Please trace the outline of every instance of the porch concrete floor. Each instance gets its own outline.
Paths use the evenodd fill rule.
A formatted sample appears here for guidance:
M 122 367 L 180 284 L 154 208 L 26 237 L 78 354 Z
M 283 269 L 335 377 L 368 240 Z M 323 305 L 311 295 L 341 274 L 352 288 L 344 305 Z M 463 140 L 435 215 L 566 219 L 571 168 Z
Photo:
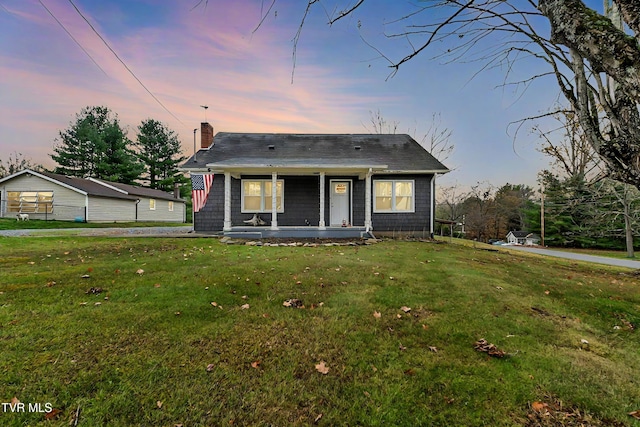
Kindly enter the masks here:
M 265 227 L 254 227 L 236 226 L 230 231 L 225 231 L 224 236 L 235 238 L 257 239 L 264 238 L 369 238 L 374 236 L 366 231 L 365 227 L 325 227 L 323 230 L 318 227 L 308 226 L 288 226 L 280 227 L 276 230 L 272 230 L 269 226 Z

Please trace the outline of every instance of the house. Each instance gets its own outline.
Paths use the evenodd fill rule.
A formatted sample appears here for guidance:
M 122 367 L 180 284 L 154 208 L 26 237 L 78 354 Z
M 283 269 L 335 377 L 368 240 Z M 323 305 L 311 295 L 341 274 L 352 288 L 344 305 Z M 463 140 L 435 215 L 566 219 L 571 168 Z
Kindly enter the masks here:
M 540 237 L 534 233 L 530 233 L 526 231 L 510 231 L 506 237 L 508 243 L 513 244 L 525 245 L 529 246 L 536 245 L 540 242 Z
M 90 178 L 86 179 L 45 172 L 34 171 L 28 169 L 0 179 L 0 217 L 9 217 L 14 218 L 21 213 L 27 213 L 33 219 L 102 222 L 122 222 L 151 221 L 184 222 L 186 213 L 185 202 L 176 195 L 161 191 Z
M 426 235 L 433 233 L 435 204 L 434 195 L 436 174 L 444 174 L 449 170 L 408 135 L 331 134 L 218 133 L 213 137 L 213 128 L 207 123 L 202 123 L 202 148 L 181 167 L 191 174 L 195 189 L 201 187 L 201 176 L 214 175 L 202 207 L 198 206 L 194 190 L 194 229 L 198 232 L 213 232 L 242 237 L 358 237 L 380 232 L 420 233 Z M 264 226 L 256 227 L 247 224 L 255 215 L 265 222 Z

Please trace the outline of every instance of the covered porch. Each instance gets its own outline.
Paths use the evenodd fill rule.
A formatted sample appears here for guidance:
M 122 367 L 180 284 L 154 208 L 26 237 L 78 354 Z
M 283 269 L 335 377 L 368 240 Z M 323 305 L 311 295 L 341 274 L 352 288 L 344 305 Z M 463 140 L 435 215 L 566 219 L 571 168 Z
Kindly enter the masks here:
M 226 165 L 218 173 L 224 173 L 224 209 L 223 234 L 230 237 L 245 238 L 372 238 L 372 193 L 371 179 L 373 171 L 386 170 L 386 165 L 322 165 L 283 166 L 271 165 Z M 259 198 L 251 193 L 251 188 L 264 186 L 260 208 L 256 208 Z M 246 223 L 255 214 L 266 222 L 255 226 Z

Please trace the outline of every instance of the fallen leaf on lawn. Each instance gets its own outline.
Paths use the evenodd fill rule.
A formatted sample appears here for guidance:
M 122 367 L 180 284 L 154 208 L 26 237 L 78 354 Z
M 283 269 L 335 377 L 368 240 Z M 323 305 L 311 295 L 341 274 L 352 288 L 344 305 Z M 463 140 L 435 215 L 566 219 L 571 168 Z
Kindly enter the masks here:
M 154 285 L 155 288 L 160 288 L 161 286 L 161 284 L 157 283 L 155 284 Z
M 399 344 L 399 349 L 402 351 L 404 351 L 408 348 L 406 347 L 401 344 Z
M 394 280 L 394 277 L 392 276 L 389 277 L 390 280 Z
M 47 287 L 51 287 L 56 285 L 56 282 L 54 281 L 49 281 L 51 282 L 47 282 Z
M 640 410 L 636 410 L 629 413 L 627 414 L 637 419 L 640 419 Z
M 241 306 L 241 309 L 249 309 L 250 307 L 250 305 L 249 304 L 245 304 Z
M 366 397 L 370 397 L 371 396 L 369 392 L 365 391 L 364 390 L 364 394 Z
M 159 408 L 157 409 L 161 409 L 163 404 L 163 402 L 158 400 L 156 403 L 156 406 Z
M 208 372 L 211 372 L 214 368 L 214 364 L 208 364 L 206 368 L 207 373 Z
M 87 304 L 87 302 L 81 302 L 80 305 L 82 306 L 86 306 Z
M 261 362 L 262 361 L 255 361 L 251 363 L 251 367 L 255 368 L 256 369 L 260 366 Z
M 405 371 L 404 372 L 405 375 L 414 376 L 415 374 L 415 370 L 410 368 Z
M 544 292 L 547 296 L 548 295 L 550 294 L 550 290 L 549 292 L 548 290 Z
M 181 315 L 181 312 L 177 311 L 179 312 L 175 312 L 176 317 L 177 316 Z
M 474 348 L 478 351 L 482 352 L 486 352 L 490 356 L 500 358 L 504 357 L 508 354 L 505 351 L 498 349 L 495 345 L 490 343 L 484 339 L 480 339 L 474 344 Z
M 429 350 L 435 353 L 439 352 L 438 351 L 437 347 L 433 346 L 429 346 L 429 348 L 428 346 Z
M 403 317 L 402 316 L 401 314 L 397 314 L 397 318 L 399 319 Z
M 321 413 L 314 419 L 314 423 L 318 423 L 323 416 L 323 414 Z
M 502 290 L 504 289 L 500 286 L 496 286 L 496 289 L 501 290 Z
M 422 328 L 425 330 L 429 329 L 429 326 L 425 324 L 422 324 Z
M 381 313 L 377 311 L 374 311 L 373 315 L 375 319 L 376 318 L 381 318 Z
M 215 307 L 219 306 L 218 305 L 217 302 L 211 302 L 211 305 Z
M 141 275 L 145 272 L 144 271 L 143 269 L 139 269 L 135 272 L 139 275 Z
M 321 361 L 321 362 L 315 365 L 316 370 L 322 374 L 324 375 L 328 374 L 329 370 L 329 367 L 327 367 L 324 361 Z
M 587 344 L 588 346 L 589 342 L 585 339 L 581 339 L 581 344 Z
M 93 270 L 92 266 L 91 268 L 90 266 L 88 269 L 87 267 L 87 272 L 91 273 Z
M 85 279 L 90 278 L 90 275 L 86 274 L 84 275 L 82 275 L 81 278 Z
M 247 300 L 248 298 L 248 296 L 247 295 L 243 295 L 241 298 L 244 300 Z
M 402 306 L 400 309 L 404 312 L 407 313 L 411 311 L 411 308 L 406 306 Z
M 532 403 L 532 409 L 538 412 L 542 411 L 544 409 L 548 406 L 546 403 L 536 401 Z
M 49 420 L 53 420 L 57 418 L 63 412 L 60 410 L 55 408 L 50 411 L 45 413 L 45 419 Z
M 100 306 L 101 304 L 101 302 L 97 302 L 93 304 L 96 306 Z
M 15 405 L 21 402 L 17 399 L 18 398 L 14 396 L 11 400 L 11 405 Z

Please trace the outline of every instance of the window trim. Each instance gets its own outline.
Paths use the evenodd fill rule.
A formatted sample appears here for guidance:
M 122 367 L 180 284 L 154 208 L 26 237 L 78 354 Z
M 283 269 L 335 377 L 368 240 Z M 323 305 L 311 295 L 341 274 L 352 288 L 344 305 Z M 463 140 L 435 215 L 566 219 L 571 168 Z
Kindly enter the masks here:
M 49 190 L 45 191 L 20 191 L 6 190 L 6 196 L 7 200 L 6 213 L 17 213 L 40 214 L 54 214 L 54 209 L 53 205 L 54 201 L 54 191 Z M 12 199 L 10 199 L 10 193 L 18 193 L 17 204 L 12 204 Z M 29 198 L 36 198 L 34 202 L 22 200 L 24 193 L 30 193 Z M 41 202 L 41 194 L 46 194 L 46 197 L 51 199 L 50 203 L 46 202 Z M 22 208 L 28 206 L 34 208 L 26 210 Z M 44 210 L 40 209 L 41 205 L 44 205 Z
M 149 210 L 154 211 L 156 210 L 156 200 L 152 198 L 150 198 L 149 201 Z
M 169 201 L 168 204 L 168 211 L 170 212 L 174 212 L 174 203 L 173 201 Z
M 241 178 L 241 213 L 272 213 L 271 206 L 265 206 L 265 188 L 264 183 L 270 183 L 273 181 L 270 179 L 263 179 Z M 245 182 L 261 182 L 261 187 L 260 204 L 261 208 L 258 210 L 245 209 L 245 195 L 244 186 Z M 281 200 L 281 205 L 280 209 L 277 209 L 276 213 L 284 213 L 284 207 L 285 203 L 284 196 L 284 191 L 285 179 L 277 179 L 275 183 L 281 183 Z
M 415 179 L 377 179 L 372 182 L 373 190 L 372 188 L 373 200 L 373 213 L 396 214 L 400 214 L 415 213 L 415 194 L 416 192 Z M 411 210 L 396 210 L 396 203 L 395 184 L 398 182 L 406 182 L 411 183 L 412 194 L 411 195 Z M 391 197 L 391 210 L 383 210 L 377 209 L 377 204 L 376 183 L 381 182 L 391 183 L 392 188 Z

